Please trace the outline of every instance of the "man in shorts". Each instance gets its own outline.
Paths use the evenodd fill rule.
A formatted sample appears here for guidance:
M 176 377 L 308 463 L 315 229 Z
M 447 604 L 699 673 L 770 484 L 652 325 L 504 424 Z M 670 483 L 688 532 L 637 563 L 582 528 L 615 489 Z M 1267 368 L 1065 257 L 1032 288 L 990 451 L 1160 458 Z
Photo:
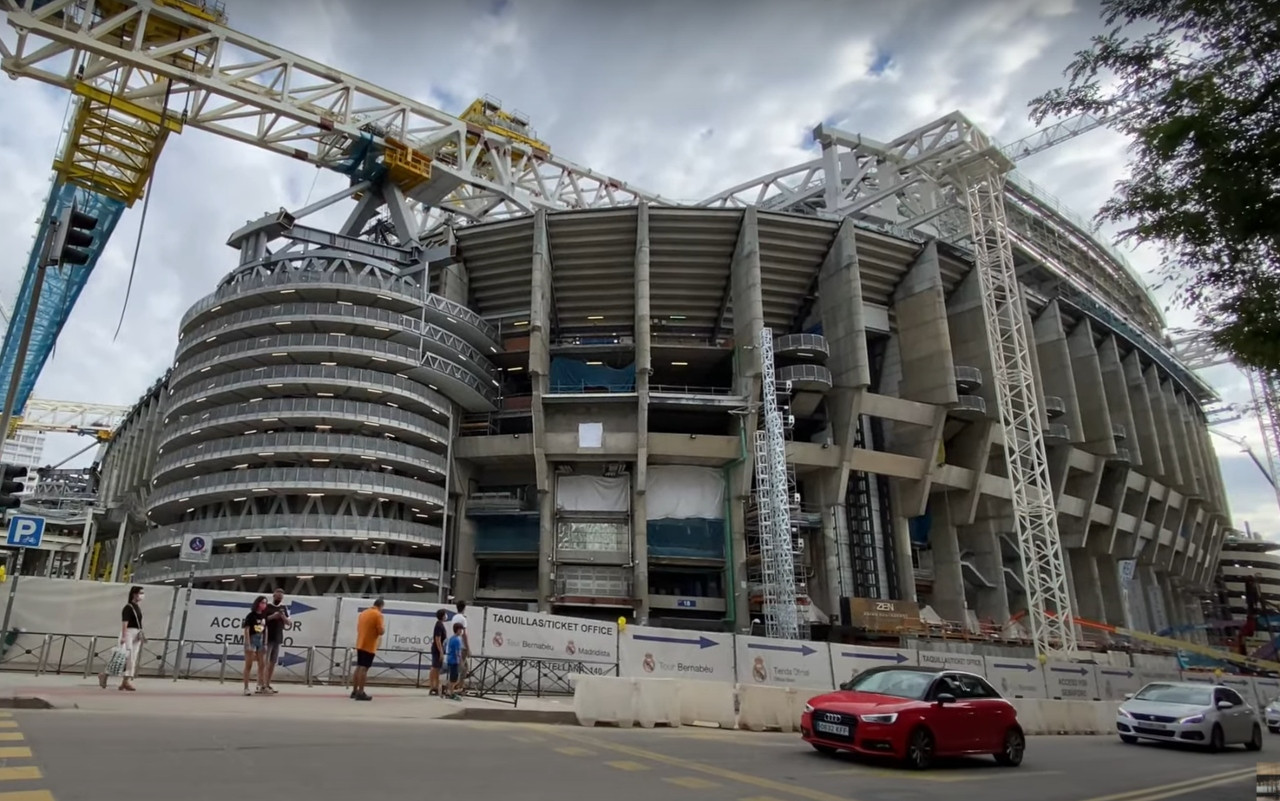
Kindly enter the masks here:
M 368 670 L 372 667 L 377 650 L 380 638 L 385 632 L 385 623 L 382 611 L 385 604 L 384 599 L 378 597 L 371 607 L 361 612 L 357 619 L 356 658 L 357 666 L 353 675 L 351 699 L 365 701 L 373 700 L 365 691 Z
M 456 604 L 456 611 L 449 620 L 451 625 L 461 625 L 462 629 L 460 633 L 462 645 L 462 650 L 459 668 L 461 678 L 457 692 L 461 691 L 465 686 L 465 681 L 469 673 L 469 657 L 471 652 L 468 634 L 468 622 L 465 613 L 468 603 L 464 600 L 458 600 Z
M 276 690 L 271 684 L 275 668 L 278 663 L 280 650 L 283 644 L 284 635 L 289 623 L 289 611 L 284 599 L 284 592 L 282 588 L 276 588 L 266 608 L 266 637 L 264 663 L 264 685 L 258 692 L 266 694 L 276 694 Z
M 441 682 L 441 669 L 443 665 L 444 655 L 449 637 L 445 623 L 448 616 L 448 611 L 442 608 L 437 610 L 431 645 L 431 666 L 429 678 L 429 694 L 443 697 Z

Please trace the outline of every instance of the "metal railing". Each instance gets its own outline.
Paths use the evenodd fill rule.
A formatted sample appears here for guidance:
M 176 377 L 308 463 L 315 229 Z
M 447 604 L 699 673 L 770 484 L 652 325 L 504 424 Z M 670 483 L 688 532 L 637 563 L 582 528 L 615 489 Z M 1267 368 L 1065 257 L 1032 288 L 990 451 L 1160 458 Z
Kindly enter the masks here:
M 298 551 L 294 552 L 254 552 L 211 555 L 207 563 L 195 565 L 196 579 L 230 577 L 239 578 L 249 575 L 289 575 L 294 574 L 416 578 L 434 582 L 439 579 L 440 563 L 437 559 L 376 554 Z M 139 583 L 151 583 L 185 575 L 193 565 L 173 559 L 140 563 L 134 571 L 133 580 Z
M 202 534 L 214 539 L 263 537 L 295 539 L 309 538 L 348 539 L 370 539 L 433 547 L 443 544 L 441 527 L 390 518 L 336 515 L 280 514 L 260 515 L 252 514 L 240 517 L 195 519 L 147 531 L 139 541 L 138 550 L 141 555 L 159 548 L 179 546 L 186 534 Z
M 732 387 L 718 387 L 666 384 L 650 384 L 649 389 L 650 394 L 701 395 L 726 396 L 731 397 L 737 394 Z
M 594 663 L 582 661 L 476 656 L 466 658 L 464 691 L 476 697 L 517 703 L 521 696 L 543 697 L 572 695 L 574 675 L 620 675 L 618 662 Z M 119 638 L 108 636 L 24 632 L 0 654 L 0 670 L 31 673 L 90 677 L 105 669 Z M 137 677 L 216 680 L 221 683 L 241 680 L 245 654 L 241 643 L 169 639 L 145 640 L 136 662 Z M 284 645 L 272 682 L 310 686 L 349 687 L 356 656 L 354 647 Z M 417 650 L 379 649 L 367 679 L 370 685 L 425 687 L 430 682 L 431 652 Z

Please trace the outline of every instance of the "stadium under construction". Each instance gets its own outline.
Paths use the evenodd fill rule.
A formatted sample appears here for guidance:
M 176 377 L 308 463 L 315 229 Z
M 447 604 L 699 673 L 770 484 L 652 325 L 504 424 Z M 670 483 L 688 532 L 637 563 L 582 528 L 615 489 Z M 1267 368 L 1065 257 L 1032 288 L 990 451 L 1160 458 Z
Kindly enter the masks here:
M 71 1 L 55 0 L 34 10 L 7 4 L 29 54 L 16 73 L 74 90 L 91 109 L 95 90 L 41 68 L 37 43 L 114 60 L 121 73 L 167 76 L 179 65 L 200 110 L 182 122 L 348 174 L 351 187 L 303 209 L 270 214 L 230 234 L 227 276 L 182 317 L 173 365 L 129 411 L 101 456 L 92 574 L 152 583 L 184 581 L 190 565 L 177 561 L 183 535 L 205 534 L 216 553 L 193 570 L 197 587 L 470 599 L 485 604 L 707 629 L 752 627 L 786 638 L 859 609 L 964 631 L 1020 636 L 1073 652 L 1078 634 L 1061 611 L 1104 625 L 1151 631 L 1199 626 L 1228 524 L 1227 500 L 1205 420 L 1215 393 L 1176 356 L 1157 305 L 1121 255 L 1013 167 L 1018 160 L 1099 124 L 1066 124 L 1003 149 L 958 112 L 885 143 L 819 126 L 818 157 L 691 204 L 674 203 L 555 158 L 520 116 L 482 99 L 457 118 L 222 27 L 224 16 L 203 3 L 114 0 L 95 13 L 129 15 L 129 26 L 73 27 Z M 305 96 L 260 80 L 251 99 L 224 66 L 311 76 Z M 200 33 L 155 51 L 96 41 L 107 34 L 163 43 L 170 29 Z M 355 201 L 337 231 L 307 226 L 311 213 Z M 21 391 L 28 394 L 60 324 L 37 329 L 38 355 Z M 71 203 L 89 184 L 56 183 L 49 210 Z M 142 169 L 124 193 L 92 186 L 124 205 L 141 195 Z M 141 104 L 172 96 L 165 90 L 133 93 Z M 166 117 L 148 133 L 162 145 Z M 252 57 L 226 55 L 242 41 Z

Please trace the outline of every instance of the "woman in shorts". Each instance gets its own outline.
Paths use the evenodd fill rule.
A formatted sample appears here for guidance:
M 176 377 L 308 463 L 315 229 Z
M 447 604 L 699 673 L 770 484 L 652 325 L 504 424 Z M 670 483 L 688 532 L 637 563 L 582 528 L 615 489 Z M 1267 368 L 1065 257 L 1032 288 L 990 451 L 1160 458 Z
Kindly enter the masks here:
M 250 689 L 250 680 L 255 663 L 258 669 L 257 679 L 260 691 L 264 675 L 265 636 L 266 624 L 265 614 L 267 603 L 265 596 L 257 596 L 243 622 L 243 631 L 245 650 L 245 661 L 243 677 L 244 687 L 244 694 L 248 696 L 254 694 Z

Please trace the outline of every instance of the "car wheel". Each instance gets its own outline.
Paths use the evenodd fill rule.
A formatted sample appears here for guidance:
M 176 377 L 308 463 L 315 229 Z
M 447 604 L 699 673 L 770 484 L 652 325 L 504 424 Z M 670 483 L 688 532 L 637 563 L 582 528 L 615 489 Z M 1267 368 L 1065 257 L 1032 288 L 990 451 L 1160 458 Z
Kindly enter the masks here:
M 816 751 L 824 755 L 834 755 L 837 753 L 837 749 L 831 746 L 816 744 L 811 744 Z
M 1223 750 L 1225 746 L 1225 740 L 1224 733 L 1220 725 L 1215 724 L 1212 730 L 1208 746 L 1209 752 L 1219 752 Z
M 1261 750 L 1263 745 L 1263 738 L 1261 726 L 1255 723 L 1253 727 L 1251 739 L 1246 744 L 1247 750 L 1256 752 Z
M 1022 763 L 1025 751 L 1025 738 L 1022 732 L 1016 728 L 1011 728 L 1005 735 L 1002 751 L 994 755 L 998 764 L 1008 767 L 1017 767 Z
M 934 758 L 935 746 L 934 738 L 929 730 L 922 727 L 915 730 L 911 735 L 908 742 L 906 760 L 908 767 L 917 770 L 927 769 L 932 763 Z
M 1140 739 L 1136 736 L 1121 734 L 1119 736 L 1122 743 L 1127 744 L 1137 744 Z

